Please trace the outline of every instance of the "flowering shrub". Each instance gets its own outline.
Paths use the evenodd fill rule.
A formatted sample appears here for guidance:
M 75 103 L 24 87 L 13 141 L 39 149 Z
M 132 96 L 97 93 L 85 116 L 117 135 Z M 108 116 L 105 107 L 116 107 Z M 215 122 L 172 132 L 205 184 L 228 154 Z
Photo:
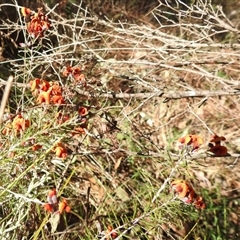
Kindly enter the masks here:
M 54 9 L 66 2 L 64 1 L 50 10 L 55 18 L 53 27 L 56 39 L 47 41 L 46 34 L 51 26 L 48 16 L 40 7 L 36 13 L 24 6 L 21 11 L 26 20 L 25 37 L 33 40 L 34 48 L 20 49 L 26 59 L 16 64 L 17 74 L 20 85 L 29 82 L 29 96 L 24 95 L 25 91 L 16 98 L 17 107 L 24 112 L 13 117 L 3 127 L 3 143 L 10 141 L 5 134 L 12 134 L 13 143 L 2 148 L 9 150 L 4 160 L 11 168 L 17 166 L 22 161 L 19 175 L 11 177 L 13 184 L 2 184 L 3 209 L 10 209 L 9 214 L 16 211 L 17 199 L 22 198 L 24 210 L 19 207 L 17 211 L 23 213 L 18 218 L 30 223 L 31 216 L 36 217 L 34 230 L 29 231 L 33 239 L 53 237 L 61 238 L 65 236 L 71 240 L 71 233 L 82 238 L 95 239 L 94 236 L 85 236 L 84 229 L 89 228 L 89 232 L 94 235 L 95 222 L 99 221 L 103 227 L 104 239 L 118 239 L 118 231 L 123 231 L 123 238 L 131 231 L 130 239 L 138 238 L 132 235 L 135 226 L 142 225 L 136 231 L 144 230 L 144 235 L 158 239 L 152 224 L 144 226 L 144 221 L 162 216 L 160 223 L 161 227 L 165 225 L 165 218 L 169 222 L 176 219 L 177 214 L 182 215 L 181 209 L 170 207 L 171 201 L 165 192 L 168 180 L 180 173 L 193 177 L 195 173 L 203 182 L 205 177 L 196 172 L 203 166 L 197 160 L 205 150 L 216 156 L 228 156 L 227 147 L 221 145 L 225 138 L 214 135 L 210 141 L 208 150 L 203 148 L 204 142 L 202 136 L 189 134 L 178 139 L 181 150 L 179 154 L 164 146 L 159 147 L 156 143 L 161 142 L 157 132 L 159 121 L 165 120 L 164 108 L 159 107 L 159 112 L 152 106 L 148 108 L 148 99 L 142 101 L 137 98 L 148 98 L 147 91 L 149 85 L 154 84 L 154 88 L 168 91 L 168 88 L 159 88 L 157 75 L 149 69 L 143 68 L 141 63 L 134 67 L 134 71 L 128 67 L 128 62 L 120 56 L 104 53 L 103 61 L 90 52 L 90 48 L 95 45 L 93 37 L 85 43 L 79 36 L 83 37 L 87 29 L 91 28 L 92 17 L 88 17 L 86 22 L 75 15 L 75 20 L 66 21 L 54 14 Z M 182 179 L 171 181 L 170 186 L 176 197 L 184 203 L 199 209 L 206 209 L 205 199 L 195 191 L 191 183 Z M 76 207 L 77 212 L 63 217 L 64 213 L 71 212 L 69 200 L 58 196 L 56 188 L 48 192 L 46 203 L 38 202 L 34 196 L 41 196 L 43 187 L 52 182 L 58 185 L 63 185 L 72 196 L 72 200 L 82 206 Z M 70 225 L 70 228 L 58 229 L 56 234 L 50 233 L 47 222 L 39 215 L 44 212 L 34 211 L 34 203 L 42 204 L 47 213 L 47 217 L 60 216 L 66 226 Z M 78 62 L 91 62 L 93 58 L 96 63 L 90 71 L 95 76 L 89 83 L 88 91 L 79 91 L 79 85 L 74 89 L 75 84 L 87 85 L 83 67 L 78 66 Z M 129 203 L 133 199 L 137 210 L 125 217 Z M 72 56 L 71 49 L 78 51 L 78 45 L 84 59 L 79 59 L 79 52 Z M 150 202 L 161 195 L 160 204 L 145 204 Z M 152 112 L 147 117 L 138 116 L 138 110 L 145 112 Z M 113 29 L 106 36 L 100 37 L 112 41 Z M 145 117 L 150 119 L 153 124 L 143 124 Z M 36 74 L 43 79 L 33 77 L 32 81 L 27 77 Z M 24 116 L 30 109 L 31 120 Z M 114 70 L 116 58 L 119 72 Z M 15 224 L 7 215 L 2 217 Z M 47 42 L 47 50 L 40 47 Z M 163 72 L 161 68 L 158 72 L 161 79 Z M 99 48 L 95 50 L 101 55 L 103 51 Z M 105 219 L 109 216 L 113 216 L 111 222 Z M 138 128 L 141 124 L 145 125 L 144 129 Z M 115 207 L 115 203 L 120 203 L 121 207 Z M 169 76 L 169 69 L 163 74 Z M 21 134 L 21 140 L 14 137 Z M 187 207 L 190 216 L 192 208 Z M 133 37 L 139 38 L 138 31 Z M 10 194 L 5 202 L 8 189 Z M 30 212 L 23 217 L 26 209 Z M 143 85 L 135 89 L 137 83 Z M 24 69 L 19 72 L 18 65 Z M 130 180 L 129 184 L 122 184 L 123 179 L 125 183 Z M 84 218 L 85 224 L 79 224 Z M 70 34 L 72 29 L 77 33 Z M 71 62 L 70 66 L 62 66 Z M 188 154 L 196 151 L 196 155 Z M 44 80 L 46 75 L 50 80 Z M 31 179 L 30 184 L 25 179 Z M 207 158 L 204 164 L 209 163 Z M 80 13 L 83 8 L 79 6 Z M 74 158 L 70 155 L 72 150 Z M 54 74 L 52 79 L 49 74 Z M 60 79 L 57 83 L 54 79 Z M 205 212 L 211 212 L 210 208 Z M 174 61 L 171 65 L 176 66 Z M 93 121 L 89 120 L 93 116 Z

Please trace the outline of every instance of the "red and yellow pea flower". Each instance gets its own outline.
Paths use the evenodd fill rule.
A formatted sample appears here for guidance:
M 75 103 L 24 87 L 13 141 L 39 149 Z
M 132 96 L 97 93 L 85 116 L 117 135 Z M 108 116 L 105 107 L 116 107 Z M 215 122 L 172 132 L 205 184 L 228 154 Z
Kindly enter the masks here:
M 30 120 L 25 119 L 20 113 L 14 117 L 12 121 L 7 123 L 2 131 L 2 134 L 7 135 L 11 133 L 12 131 L 17 135 L 22 132 L 23 132 L 28 128 L 30 127 Z
M 71 210 L 70 206 L 68 204 L 66 199 L 63 199 L 58 205 L 58 210 L 60 214 L 64 212 L 65 211 L 66 212 L 70 212 Z
M 201 196 L 197 195 L 190 183 L 187 182 L 187 181 L 179 179 L 178 179 L 171 182 L 171 187 L 173 191 L 177 194 L 178 198 L 187 204 L 193 204 L 196 208 L 200 209 L 204 209 L 206 206 Z
M 57 146 L 54 146 L 53 150 L 55 153 L 56 157 L 61 158 L 66 158 L 68 154 L 67 151 L 67 150 L 64 145 L 60 142 L 55 145 Z
M 31 9 L 24 7 L 22 7 L 21 10 L 22 15 L 25 17 L 31 15 L 32 12 Z
M 38 10 L 35 14 L 31 9 L 24 7 L 22 7 L 21 10 L 22 15 L 25 17 L 30 16 L 30 20 L 27 24 L 27 30 L 30 35 L 34 38 L 41 38 L 44 36 L 44 32 L 50 28 L 50 23 L 48 17 L 43 13 L 43 9 L 42 8 L 38 8 Z
M 196 135 L 187 135 L 184 137 L 182 137 L 178 139 L 178 142 L 182 145 L 191 146 L 192 148 L 192 150 L 196 150 L 203 144 L 203 140 L 200 136 Z

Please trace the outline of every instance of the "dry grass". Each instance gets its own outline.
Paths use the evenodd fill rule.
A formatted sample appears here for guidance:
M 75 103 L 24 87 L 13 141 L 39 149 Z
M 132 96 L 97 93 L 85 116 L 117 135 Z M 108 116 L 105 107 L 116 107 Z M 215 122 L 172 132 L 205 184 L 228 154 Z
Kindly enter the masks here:
M 19 135 L 1 135 L 1 160 L 0 169 L 2 177 L 0 196 L 0 234 L 3 239 L 96 239 L 111 239 L 103 232 L 111 225 L 122 239 L 239 239 L 240 184 L 238 171 L 239 165 L 238 157 L 240 150 L 239 113 L 239 69 L 240 46 L 238 42 L 239 33 L 236 16 L 225 15 L 225 11 L 219 6 L 201 1 L 189 6 L 180 1 L 176 1 L 170 6 L 167 1 L 158 1 L 145 5 L 137 2 L 131 6 L 125 5 L 125 15 L 117 14 L 124 5 L 115 5 L 108 9 L 113 9 L 110 15 L 97 16 L 94 12 L 95 8 L 89 0 L 89 8 L 80 1 L 80 4 L 64 1 L 54 6 L 43 4 L 46 12 L 51 20 L 51 27 L 40 41 L 36 40 L 31 48 L 15 48 L 16 44 L 32 41 L 26 30 L 24 17 L 19 18 L 21 5 L 14 1 L 10 4 L 1 4 L 1 9 L 17 10 L 17 17 L 2 21 L 3 55 L 4 59 L 1 63 L 1 84 L 5 86 L 8 75 L 13 71 L 14 81 L 1 129 L 20 111 L 31 122 L 31 126 Z M 226 137 L 225 145 L 232 156 L 219 158 L 207 156 L 204 150 L 195 156 L 190 156 L 176 147 L 177 138 L 187 134 L 201 135 L 205 140 L 203 149 L 207 149 L 210 136 L 214 133 Z M 66 104 L 61 106 L 51 105 L 36 105 L 36 99 L 29 90 L 29 81 L 38 77 L 51 81 L 58 81 L 63 89 Z M 191 181 L 196 191 L 203 196 L 207 205 L 206 210 L 200 211 L 182 203 L 171 193 L 169 183 L 174 178 L 183 178 Z M 63 214 L 56 231 L 51 231 L 52 216 L 45 212 L 42 206 L 46 199 L 48 190 L 57 187 L 59 198 L 66 197 L 73 211 Z M 87 106 L 89 113 L 87 117 L 89 123 L 85 134 L 73 137 L 69 132 L 80 123 L 75 110 L 80 106 Z M 87 86 L 76 84 L 72 78 L 63 77 L 63 70 L 68 66 L 84 66 Z M 57 158 L 52 150 L 58 141 L 62 141 L 67 147 L 69 156 L 65 159 Z M 70 120 L 62 125 L 58 125 L 56 114 L 60 111 L 70 115 Z M 32 153 L 30 145 L 21 143 L 29 142 L 32 138 L 43 147 L 38 151 Z M 9 41 L 13 44 L 10 50 L 5 46 Z M 192 96 L 182 99 L 182 93 Z M 137 6 L 141 6 L 142 11 L 136 12 Z M 196 92 L 203 92 L 200 98 Z M 128 21 L 125 20 L 129 10 Z

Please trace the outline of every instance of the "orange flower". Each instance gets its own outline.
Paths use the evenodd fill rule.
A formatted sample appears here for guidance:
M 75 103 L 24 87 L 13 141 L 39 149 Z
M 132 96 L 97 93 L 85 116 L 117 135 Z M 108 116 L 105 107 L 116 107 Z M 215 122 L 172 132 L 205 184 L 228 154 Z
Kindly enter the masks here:
M 226 139 L 226 138 L 222 136 L 220 138 L 218 135 L 214 134 L 212 137 L 212 140 L 211 138 L 210 142 L 219 143 L 219 145 L 221 141 L 225 141 Z
M 73 67 L 69 66 L 63 71 L 63 76 L 68 77 L 70 74 L 76 81 L 81 82 L 85 82 L 85 78 L 84 74 L 81 73 L 83 69 L 82 69 L 78 66 Z
M 49 191 L 47 198 L 48 203 L 45 203 L 44 205 L 44 209 L 47 211 L 52 213 L 53 212 L 56 210 L 57 202 L 58 204 L 56 189 L 53 189 Z
M 180 198 L 184 198 L 187 194 L 189 191 L 189 186 L 186 181 L 180 180 L 174 180 L 171 184 L 173 190 L 177 193 Z
M 194 206 L 199 209 L 204 209 L 206 206 L 202 198 L 203 197 L 197 196 L 196 200 L 194 202 Z
M 116 239 L 118 236 L 117 232 L 114 230 L 113 232 L 113 227 L 112 226 L 108 226 L 107 228 L 106 235 L 109 235 L 110 232 L 111 234 L 110 233 L 111 239 L 112 239 Z M 110 239 L 110 238 L 107 237 L 107 239 Z
M 66 199 L 64 199 L 60 202 L 58 204 L 57 194 L 56 189 L 53 189 L 49 191 L 47 198 L 48 203 L 44 204 L 44 209 L 49 212 L 51 212 L 60 213 L 60 214 L 64 212 L 64 211 L 69 212 L 71 211 L 71 208 L 69 207 Z
M 44 31 L 50 28 L 50 24 L 48 20 L 48 18 L 43 12 L 42 8 L 38 8 L 38 12 L 31 16 L 30 19 L 31 19 L 29 23 L 28 21 L 27 27 L 27 31 L 35 38 L 36 37 L 40 37 L 40 38 L 44 36 Z M 22 10 L 23 15 L 26 14 L 30 11 L 22 9 L 24 10 Z
M 32 148 L 32 151 L 36 151 L 42 148 L 42 145 L 38 144 L 34 144 L 31 148 Z
M 49 212 L 53 212 L 54 210 L 53 206 L 51 204 L 47 203 L 46 203 L 43 205 L 45 210 Z
M 60 85 L 58 84 L 60 83 L 54 82 L 49 83 L 51 84 L 52 88 L 52 95 L 61 95 L 62 93 L 62 89 Z
M 5 128 L 2 130 L 2 134 L 4 135 L 8 135 L 10 131 L 9 130 L 11 129 Z
M 31 14 L 31 9 L 24 7 L 22 7 L 21 10 L 22 15 L 25 17 Z
M 174 192 L 176 192 L 180 200 L 181 200 L 185 203 L 189 204 L 193 204 L 196 208 L 201 208 L 201 209 L 205 208 L 205 205 L 203 201 L 202 197 L 198 196 L 191 185 L 186 181 L 184 180 L 174 180 L 171 184 L 171 186 Z
M 216 156 L 220 157 L 223 156 L 229 156 L 227 148 L 224 146 L 219 145 L 221 144 L 216 144 L 214 147 L 214 145 L 210 147 L 209 151 L 213 153 L 215 157 Z
M 178 143 L 179 141 L 182 145 L 186 145 L 190 146 L 190 145 L 192 146 L 192 150 L 195 150 L 199 148 L 201 144 L 202 146 L 203 142 L 203 139 L 197 135 L 188 135 L 184 137 L 178 139 Z
M 71 209 L 68 205 L 66 199 L 63 199 L 62 202 L 59 203 L 58 208 L 60 214 L 64 212 L 62 211 L 70 212 L 71 210 Z
M 85 78 L 84 74 L 75 74 L 74 77 L 75 80 L 79 82 L 85 82 Z
M 78 66 L 72 68 L 72 73 L 71 73 L 74 79 L 79 82 L 85 81 L 85 77 L 84 74 L 80 73 L 82 72 L 82 69 Z
M 56 82 L 49 82 L 45 80 L 37 79 L 30 81 L 31 91 L 34 93 L 31 93 L 35 96 L 38 95 L 37 99 L 37 103 L 40 104 L 44 103 L 47 104 L 53 103 L 54 104 L 63 104 L 65 103 L 64 99 L 62 95 L 62 90 L 60 85 Z
M 16 135 L 17 134 L 21 132 L 26 130 L 29 126 L 30 128 L 30 121 L 23 118 L 21 114 L 17 114 L 14 118 L 12 122 L 9 122 L 7 123 L 2 131 L 3 136 L 4 135 L 7 135 L 11 133 L 12 131 L 13 129 Z
M 78 74 L 80 74 L 82 70 L 79 66 L 74 66 L 76 67 L 72 67 L 71 71 L 72 70 L 71 72 L 73 75 Z
M 51 102 L 54 104 L 64 104 L 65 102 L 63 97 L 61 96 L 63 95 L 54 95 L 53 97 L 52 95 Z
M 3 131 L 2 129 L 2 134 L 5 135 L 11 134 L 10 133 L 12 128 L 12 124 L 10 122 L 5 125 Z
M 66 68 L 63 72 L 63 75 L 64 77 L 68 77 L 72 72 L 73 71 L 71 66 L 69 66 L 67 67 Z
M 209 144 L 207 145 L 211 148 L 208 150 L 214 154 L 214 156 L 218 157 L 225 156 L 229 156 L 228 151 L 226 147 L 221 145 L 221 141 L 225 141 L 226 139 L 226 138 L 222 136 L 220 138 L 218 135 L 214 134 L 211 139 Z M 215 144 L 212 144 L 213 143 Z
M 49 90 L 51 86 L 49 82 L 45 80 L 41 80 L 41 84 L 40 84 L 42 92 L 43 91 L 48 91 Z M 52 88 L 51 89 L 52 91 Z
M 12 126 L 13 128 L 16 132 L 23 131 L 30 126 L 30 122 L 29 120 L 25 120 L 21 115 L 22 114 L 18 114 L 14 119 L 12 123 Z
M 47 92 L 50 88 L 51 86 L 49 82 L 45 80 L 42 80 L 38 78 L 35 79 L 29 82 L 29 84 L 31 88 L 32 94 L 35 96 L 39 94 L 40 92 L 40 90 L 44 92 Z
M 189 191 L 186 197 L 186 201 L 185 202 L 190 204 L 194 203 L 195 200 L 197 196 L 196 192 L 194 190 L 190 184 L 189 186 Z
M 78 112 L 78 114 L 82 117 L 87 115 L 88 113 L 88 111 L 86 107 L 79 107 Z
M 66 158 L 67 156 L 67 151 L 63 144 L 62 143 L 58 143 L 56 147 L 55 147 L 53 151 L 54 151 L 57 157 L 62 158 Z
M 85 134 L 86 133 L 85 129 L 87 128 L 83 127 L 75 127 L 73 131 L 71 133 L 73 136 L 78 135 Z
M 41 82 L 42 81 L 38 78 L 35 79 L 30 81 L 29 83 L 31 87 L 31 90 L 32 92 L 36 90 L 39 86 Z
M 49 104 L 50 104 L 50 99 L 51 87 L 49 90 L 45 92 L 46 91 L 42 91 L 39 95 L 37 99 L 37 103 L 40 104 L 44 103 Z

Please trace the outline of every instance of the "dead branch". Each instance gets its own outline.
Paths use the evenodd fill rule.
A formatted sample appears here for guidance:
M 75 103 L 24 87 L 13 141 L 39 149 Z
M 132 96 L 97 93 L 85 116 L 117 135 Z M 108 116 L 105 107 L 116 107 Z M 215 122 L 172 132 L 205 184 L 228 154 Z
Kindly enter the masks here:
M 192 98 L 195 97 L 212 97 L 227 96 L 240 95 L 240 89 L 230 90 L 226 90 L 210 91 L 202 90 L 193 91 L 195 90 L 189 91 L 178 91 L 180 92 L 174 91 L 165 92 L 163 91 L 152 92 L 138 93 L 116 93 L 112 92 L 106 93 L 101 93 L 98 95 L 95 93 L 88 92 L 79 89 L 75 89 L 78 94 L 91 97 L 91 96 L 96 97 L 108 98 L 112 99 L 116 98 L 117 99 L 125 99 L 123 98 L 129 99 L 131 98 L 144 99 L 146 98 L 161 97 L 166 99 L 163 101 L 167 101 L 171 99 Z

